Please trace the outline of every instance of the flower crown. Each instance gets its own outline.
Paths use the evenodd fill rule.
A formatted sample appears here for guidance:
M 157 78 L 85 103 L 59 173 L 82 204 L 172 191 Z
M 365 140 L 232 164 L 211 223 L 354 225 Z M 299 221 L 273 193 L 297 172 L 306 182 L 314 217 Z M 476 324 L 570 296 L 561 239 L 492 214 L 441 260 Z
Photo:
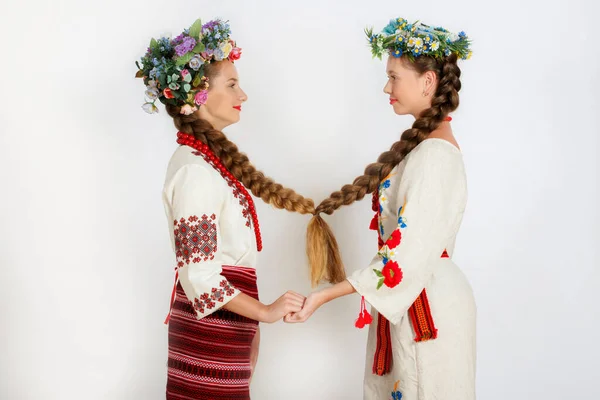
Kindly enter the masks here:
M 451 54 L 455 54 L 462 59 L 470 59 L 472 52 L 470 48 L 470 41 L 464 32 L 457 34 L 452 33 L 441 27 L 433 27 L 417 22 L 410 24 L 404 18 L 398 18 L 390 21 L 380 34 L 373 34 L 373 28 L 367 28 L 365 32 L 369 40 L 373 57 L 381 59 L 384 51 L 397 58 L 404 55 L 411 59 L 420 56 L 428 56 L 443 59 Z
M 163 37 L 158 40 L 152 39 L 146 53 L 141 59 L 141 63 L 135 62 L 139 70 L 136 74 L 136 78 L 142 78 L 146 87 L 145 95 L 146 101 L 142 107 L 149 114 L 157 113 L 158 109 L 154 103 L 158 100 L 164 104 L 169 104 L 181 107 L 181 113 L 188 115 L 196 111 L 198 107 L 206 103 L 208 96 L 208 79 L 205 75 L 204 67 L 212 61 L 221 61 L 227 59 L 233 63 L 241 57 L 241 48 L 236 47 L 236 43 L 230 39 L 230 28 L 229 24 L 218 19 L 203 24 L 199 18 L 192 26 L 174 39 Z

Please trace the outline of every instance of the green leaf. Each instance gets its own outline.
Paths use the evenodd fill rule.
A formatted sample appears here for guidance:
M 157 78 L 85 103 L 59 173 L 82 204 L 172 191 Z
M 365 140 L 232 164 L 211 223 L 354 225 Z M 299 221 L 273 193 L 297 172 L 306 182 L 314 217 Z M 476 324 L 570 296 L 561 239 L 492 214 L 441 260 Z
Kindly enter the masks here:
M 172 81 L 171 76 L 168 76 L 167 79 L 167 83 L 169 83 L 169 85 Z
M 158 42 L 153 38 L 152 37 L 150 44 L 150 48 L 153 49 L 157 48 L 158 46 Z
M 202 25 L 200 18 L 199 20 L 198 18 L 192 25 L 189 30 L 189 35 L 194 38 L 198 39 L 201 31 Z
M 139 70 L 139 72 L 138 70 L 135 76 L 136 78 L 140 78 L 144 77 L 144 72 L 143 70 Z
M 381 278 L 380 281 L 379 281 L 376 289 L 379 290 L 382 286 L 384 282 L 384 278 Z
M 183 79 L 184 82 L 190 83 L 192 79 L 191 76 L 192 75 L 188 73 Z
M 186 83 L 186 84 L 183 85 L 184 90 L 185 92 L 189 92 L 191 89 L 191 85 Z
M 200 85 L 201 81 L 201 75 L 199 72 L 194 79 L 192 85 L 194 87 L 196 87 Z
M 181 66 L 186 64 L 192 59 L 193 55 L 194 54 L 190 52 L 180 57 L 176 60 L 176 64 L 177 66 Z
M 194 48 L 193 48 L 192 52 L 195 53 L 200 53 L 205 51 L 205 46 L 202 42 L 198 42 Z
M 383 275 L 379 270 L 373 269 L 373 270 L 377 276 L 381 278 L 382 276 L 383 278 Z

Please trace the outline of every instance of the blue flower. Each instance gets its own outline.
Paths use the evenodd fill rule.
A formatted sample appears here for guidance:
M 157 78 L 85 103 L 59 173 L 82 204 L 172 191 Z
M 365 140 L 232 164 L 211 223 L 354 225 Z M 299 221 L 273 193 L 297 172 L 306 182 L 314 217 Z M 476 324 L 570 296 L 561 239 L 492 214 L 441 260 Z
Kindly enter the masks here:
M 380 224 L 380 233 L 382 237 L 384 234 L 384 228 L 382 224 Z
M 401 49 L 396 49 L 391 52 L 392 56 L 396 57 L 394 58 L 399 58 L 401 57 L 403 53 Z
M 389 179 L 385 181 L 384 180 L 383 187 L 387 189 L 388 188 L 390 187 L 391 183 L 391 182 Z
M 387 257 L 382 257 L 383 266 L 384 264 L 385 266 L 388 262 L 389 261 Z
M 214 50 L 214 59 L 217 61 L 222 61 L 225 57 L 224 52 L 219 48 L 218 48 Z
M 196 71 L 199 69 L 202 64 L 202 61 L 199 55 L 195 55 L 190 61 L 189 64 L 190 68 L 191 68 Z
M 383 33 L 385 33 L 389 35 L 394 34 L 397 28 L 397 24 L 395 20 L 391 20 L 389 24 L 383 29 Z
M 392 396 L 393 400 L 401 400 L 402 398 L 402 393 L 399 391 L 395 391 L 397 392 L 392 392 Z
M 383 208 L 381 204 L 379 206 L 379 213 L 381 214 L 383 212 Z
M 458 37 L 462 39 L 466 38 L 466 33 L 464 31 L 460 31 L 462 32 L 459 32 L 458 36 L 460 36 Z
M 406 224 L 404 221 L 403 217 L 401 215 L 398 219 L 398 225 L 402 228 L 406 228 L 407 225 Z

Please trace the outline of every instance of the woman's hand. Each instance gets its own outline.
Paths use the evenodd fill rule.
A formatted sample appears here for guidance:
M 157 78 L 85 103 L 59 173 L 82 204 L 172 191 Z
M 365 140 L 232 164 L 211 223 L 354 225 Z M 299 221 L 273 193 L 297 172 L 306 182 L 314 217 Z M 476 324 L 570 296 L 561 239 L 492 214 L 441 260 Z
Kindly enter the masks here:
M 273 303 L 267 306 L 262 321 L 269 323 L 273 323 L 281 319 L 288 314 L 299 312 L 302 308 L 306 299 L 305 297 L 292 291 L 288 291 Z
M 304 304 L 304 307 L 300 311 L 289 314 L 284 317 L 284 321 L 288 323 L 299 323 L 304 322 L 309 319 L 314 312 L 322 305 L 324 304 L 322 292 L 316 292 L 309 295 Z

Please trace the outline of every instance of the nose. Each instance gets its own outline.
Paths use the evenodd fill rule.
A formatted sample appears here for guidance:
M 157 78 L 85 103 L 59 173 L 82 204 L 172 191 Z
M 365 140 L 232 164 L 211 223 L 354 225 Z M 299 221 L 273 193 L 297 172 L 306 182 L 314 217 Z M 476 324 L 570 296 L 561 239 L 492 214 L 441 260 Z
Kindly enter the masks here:
M 389 95 L 391 95 L 391 85 L 389 81 L 389 79 L 386 83 L 386 84 L 383 89 L 383 92 Z
M 246 94 L 242 89 L 241 91 L 240 100 L 243 102 L 247 101 L 248 98 Z

